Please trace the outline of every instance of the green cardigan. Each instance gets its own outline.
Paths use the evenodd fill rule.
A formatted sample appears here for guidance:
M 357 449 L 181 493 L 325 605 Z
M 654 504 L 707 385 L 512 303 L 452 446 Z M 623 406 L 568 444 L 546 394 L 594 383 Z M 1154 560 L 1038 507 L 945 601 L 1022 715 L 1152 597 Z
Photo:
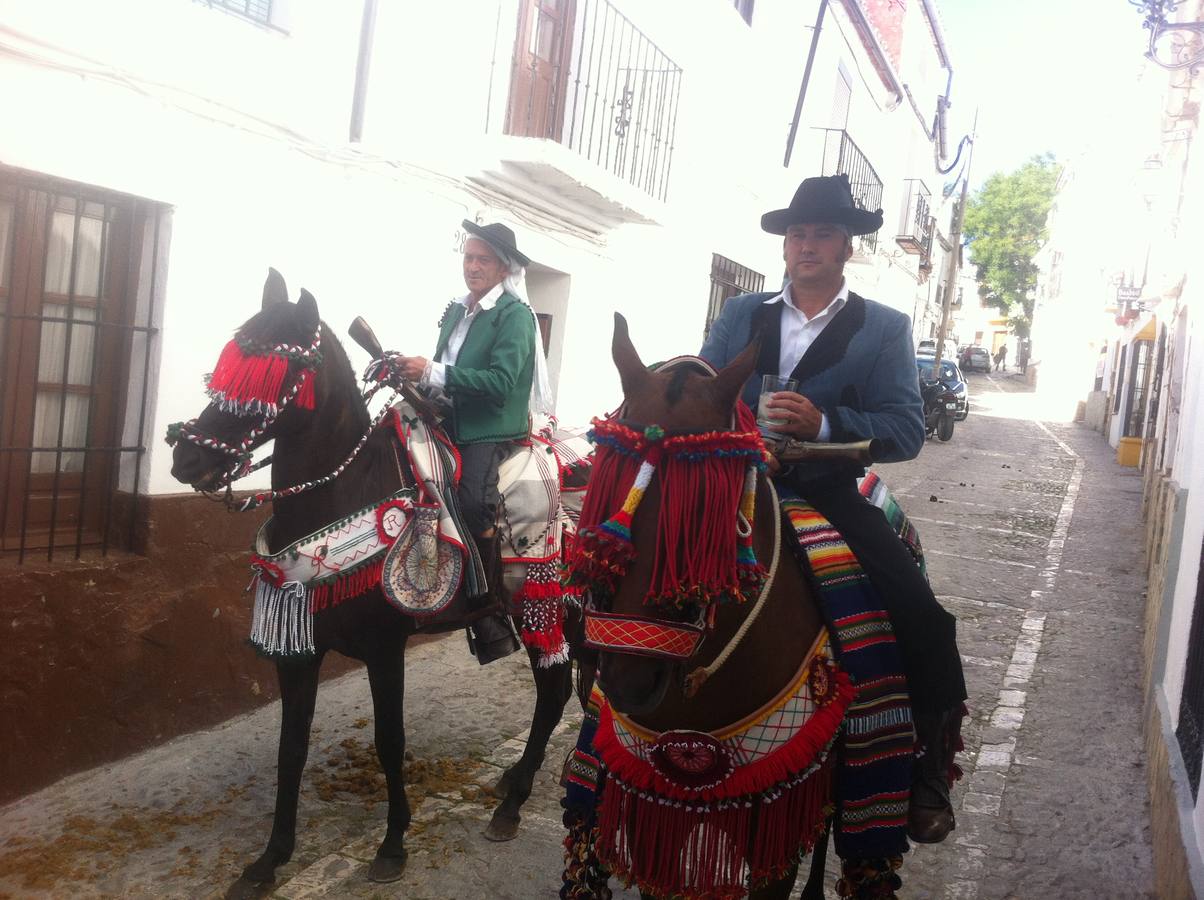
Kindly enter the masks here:
M 528 306 L 512 295 L 503 292 L 492 308 L 478 310 L 454 364 L 447 367 L 444 391 L 452 401 L 452 414 L 449 425 L 451 436 L 459 444 L 494 442 L 524 438 L 529 430 L 529 399 L 533 381 L 535 328 L 534 318 Z M 444 351 L 452 333 L 467 311 L 461 303 L 452 303 L 442 320 L 434 358 L 438 360 Z

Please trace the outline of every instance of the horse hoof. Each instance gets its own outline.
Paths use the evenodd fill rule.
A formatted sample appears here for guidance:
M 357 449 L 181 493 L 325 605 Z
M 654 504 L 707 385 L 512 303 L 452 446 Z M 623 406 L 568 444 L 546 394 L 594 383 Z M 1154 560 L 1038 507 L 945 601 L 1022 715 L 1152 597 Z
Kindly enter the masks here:
M 483 833 L 488 840 L 495 842 L 505 842 L 517 838 L 521 817 L 510 818 L 500 817 L 495 814 L 490 823 Z
M 266 896 L 271 891 L 274 881 L 262 882 L 253 881 L 245 877 L 239 877 L 227 891 L 224 896 L 224 900 L 252 900 Z
M 369 866 L 368 871 L 369 880 L 376 883 L 391 883 L 400 879 L 404 871 L 408 854 L 403 850 L 400 856 L 387 856 L 377 855 Z

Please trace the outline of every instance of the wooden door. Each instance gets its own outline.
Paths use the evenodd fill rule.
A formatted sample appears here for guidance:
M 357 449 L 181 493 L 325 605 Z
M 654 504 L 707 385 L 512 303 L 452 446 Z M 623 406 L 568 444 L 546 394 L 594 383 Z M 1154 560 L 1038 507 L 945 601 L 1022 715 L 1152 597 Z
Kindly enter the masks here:
M 515 43 L 506 132 L 513 135 L 547 138 L 560 142 L 563 135 L 564 109 L 575 12 L 575 0 L 520 0 L 519 17 Z

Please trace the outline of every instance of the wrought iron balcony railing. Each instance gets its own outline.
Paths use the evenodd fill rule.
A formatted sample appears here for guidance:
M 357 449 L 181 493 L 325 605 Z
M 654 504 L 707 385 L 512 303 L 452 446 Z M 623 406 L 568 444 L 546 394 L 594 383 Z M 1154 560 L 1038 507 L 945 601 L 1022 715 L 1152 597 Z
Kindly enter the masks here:
M 883 183 L 866 157 L 843 129 L 826 129 L 820 129 L 824 134 L 824 149 L 821 167 L 823 175 L 846 174 L 849 178 L 854 202 L 859 208 L 871 211 L 880 209 L 883 191 Z M 872 251 L 877 248 L 877 234 L 871 234 L 861 237 L 862 245 Z
M 906 199 L 896 240 L 899 246 L 907 253 L 918 254 L 923 258 L 929 257 L 931 252 L 935 219 L 931 214 L 930 203 L 930 193 L 923 181 L 916 179 L 906 179 Z
M 579 4 L 550 4 L 545 0 L 523 0 L 530 4 L 527 18 L 520 21 L 515 50 L 509 103 L 505 124 L 506 134 L 555 140 L 661 201 L 666 199 L 673 152 L 682 70 L 607 0 L 584 0 Z

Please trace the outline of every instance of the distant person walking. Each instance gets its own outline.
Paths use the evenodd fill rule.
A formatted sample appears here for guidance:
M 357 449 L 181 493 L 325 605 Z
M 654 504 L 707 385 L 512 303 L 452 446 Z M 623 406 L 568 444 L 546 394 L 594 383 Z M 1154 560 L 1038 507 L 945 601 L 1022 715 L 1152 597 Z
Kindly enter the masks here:
M 1005 373 L 1007 370 L 1006 365 L 1007 349 L 1007 345 L 1001 345 L 996 352 L 994 359 L 994 370 L 998 372 L 1002 368 Z

